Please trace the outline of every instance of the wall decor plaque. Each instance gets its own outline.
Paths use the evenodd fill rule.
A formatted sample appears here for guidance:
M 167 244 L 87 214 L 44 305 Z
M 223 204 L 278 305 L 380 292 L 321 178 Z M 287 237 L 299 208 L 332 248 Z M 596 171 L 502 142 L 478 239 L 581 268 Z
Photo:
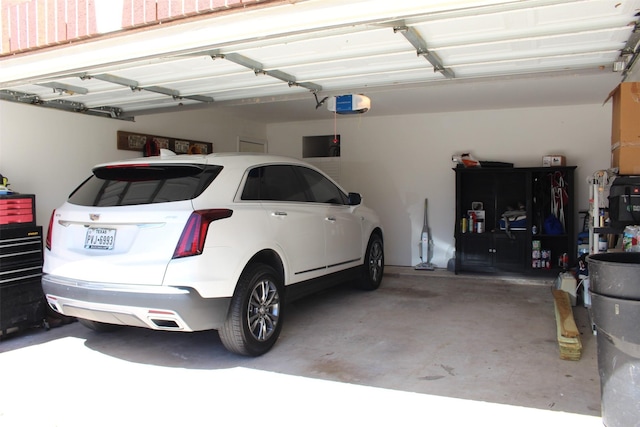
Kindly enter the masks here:
M 155 142 L 159 149 L 167 149 L 179 154 L 209 154 L 213 152 L 213 143 L 200 141 L 147 134 L 129 132 L 121 131 L 117 131 L 117 149 L 122 150 L 136 151 L 143 152 L 144 147 L 147 142 Z

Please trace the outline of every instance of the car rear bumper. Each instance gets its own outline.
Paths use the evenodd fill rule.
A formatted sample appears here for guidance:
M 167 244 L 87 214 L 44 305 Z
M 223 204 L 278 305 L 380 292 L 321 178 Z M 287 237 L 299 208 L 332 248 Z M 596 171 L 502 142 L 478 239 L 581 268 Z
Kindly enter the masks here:
M 192 331 L 219 329 L 225 320 L 231 298 L 204 298 L 192 288 L 178 288 L 172 287 L 111 284 L 76 281 L 45 274 L 42 278 L 43 290 L 50 308 L 64 315 L 112 324 L 142 327 L 159 330 Z

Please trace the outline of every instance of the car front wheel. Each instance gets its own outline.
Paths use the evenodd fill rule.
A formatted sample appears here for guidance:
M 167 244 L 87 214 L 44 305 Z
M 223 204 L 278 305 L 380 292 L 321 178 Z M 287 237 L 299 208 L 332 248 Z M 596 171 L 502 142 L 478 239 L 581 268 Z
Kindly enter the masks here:
M 377 234 L 372 234 L 369 240 L 365 255 L 365 259 L 363 267 L 362 277 L 358 284 L 361 289 L 370 290 L 374 290 L 379 287 L 382 279 L 384 268 L 384 250 L 382 238 Z
M 229 351 L 246 356 L 259 356 L 270 350 L 278 338 L 282 325 L 283 291 L 283 285 L 279 274 L 272 267 L 262 264 L 256 264 L 247 268 L 238 281 L 229 309 L 226 320 L 219 332 L 222 343 Z

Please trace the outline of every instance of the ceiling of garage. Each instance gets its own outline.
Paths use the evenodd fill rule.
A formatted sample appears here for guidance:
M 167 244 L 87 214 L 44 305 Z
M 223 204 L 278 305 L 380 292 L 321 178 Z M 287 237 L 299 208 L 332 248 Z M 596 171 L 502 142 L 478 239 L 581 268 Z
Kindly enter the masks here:
M 225 108 L 259 120 L 270 122 L 327 118 L 333 116 L 321 102 L 326 97 L 348 93 L 363 93 L 371 98 L 371 115 L 596 103 L 604 101 L 608 93 L 628 74 L 635 61 L 640 33 L 636 33 L 640 0 L 551 1 L 547 0 L 504 1 L 355 1 L 311 0 L 279 3 L 275 6 L 198 18 L 138 30 L 105 35 L 97 39 L 3 58 L 0 62 L 0 99 L 114 118 L 131 120 L 138 115 L 192 108 Z

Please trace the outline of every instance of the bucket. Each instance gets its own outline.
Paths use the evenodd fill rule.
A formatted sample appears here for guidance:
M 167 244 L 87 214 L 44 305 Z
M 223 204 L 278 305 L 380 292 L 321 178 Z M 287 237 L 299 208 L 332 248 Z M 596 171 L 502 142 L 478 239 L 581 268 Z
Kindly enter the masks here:
M 601 388 L 602 417 L 604 425 L 608 427 L 640 427 L 640 253 L 623 253 L 591 254 L 587 259 L 589 266 L 589 275 L 593 320 L 597 330 L 597 342 L 598 364 Z
M 604 425 L 608 427 L 621 427 L 640 426 L 640 327 L 640 301 L 619 299 L 592 293 L 592 301 L 593 319 L 597 329 L 597 345 L 598 367 L 600 377 L 602 417 Z
M 618 252 L 614 253 L 604 253 L 589 255 L 587 261 L 589 265 L 589 271 L 590 287 L 592 292 L 613 297 L 628 299 L 640 300 L 640 252 Z

